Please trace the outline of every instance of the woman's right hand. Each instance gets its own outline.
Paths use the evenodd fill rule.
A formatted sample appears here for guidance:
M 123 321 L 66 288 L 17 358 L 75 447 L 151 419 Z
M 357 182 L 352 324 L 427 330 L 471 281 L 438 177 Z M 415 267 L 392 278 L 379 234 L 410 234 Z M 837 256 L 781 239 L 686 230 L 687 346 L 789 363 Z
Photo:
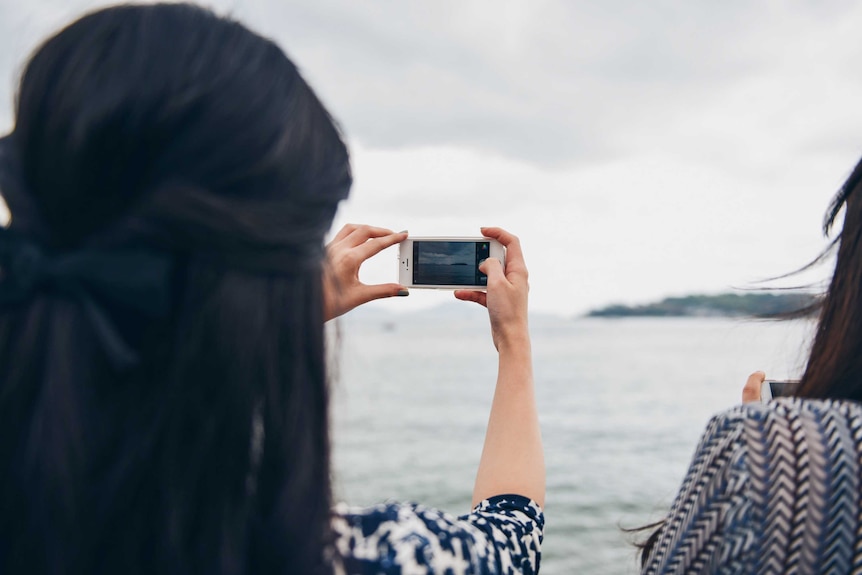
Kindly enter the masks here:
M 488 309 L 494 343 L 497 350 L 501 352 L 514 346 L 529 345 L 528 320 L 528 273 L 519 240 L 516 236 L 500 228 L 490 227 L 481 229 L 483 236 L 497 240 L 507 249 L 505 268 L 497 258 L 488 258 L 478 268 L 488 276 L 487 291 L 455 290 L 455 297 L 461 300 L 479 303 Z

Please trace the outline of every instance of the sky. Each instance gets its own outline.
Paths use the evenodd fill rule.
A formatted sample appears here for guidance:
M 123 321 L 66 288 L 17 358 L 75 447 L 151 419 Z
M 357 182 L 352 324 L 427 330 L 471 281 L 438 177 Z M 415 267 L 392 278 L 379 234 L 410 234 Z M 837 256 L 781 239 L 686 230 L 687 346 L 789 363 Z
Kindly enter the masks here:
M 207 4 L 280 43 L 344 129 L 352 152 L 355 185 L 335 224 L 366 223 L 422 235 L 478 235 L 478 226 L 499 225 L 520 236 L 530 272 L 532 310 L 572 316 L 611 303 L 644 303 L 672 295 L 718 292 L 761 285 L 757 281 L 793 271 L 813 258 L 827 245 L 820 228 L 829 201 L 862 153 L 862 5 L 853 1 L 739 0 L 716 2 L 609 0 L 596 3 L 576 0 L 219 0 Z M 0 131 L 11 130 L 13 94 L 17 73 L 39 40 L 80 14 L 105 3 L 79 0 L 0 0 Z M 397 282 L 396 253 L 393 248 L 367 263 L 361 276 L 367 282 Z M 414 290 L 410 297 L 375 304 L 393 312 L 428 307 L 453 298 L 451 294 Z M 830 271 L 826 267 L 793 282 L 822 281 Z

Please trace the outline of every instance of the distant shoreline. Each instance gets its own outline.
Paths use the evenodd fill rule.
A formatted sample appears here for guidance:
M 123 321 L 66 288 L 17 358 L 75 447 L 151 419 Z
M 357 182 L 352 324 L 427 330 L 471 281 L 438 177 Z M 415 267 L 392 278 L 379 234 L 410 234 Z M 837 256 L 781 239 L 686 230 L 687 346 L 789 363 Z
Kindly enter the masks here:
M 641 305 L 630 305 L 615 304 L 589 311 L 584 317 L 607 318 L 634 317 L 775 317 L 794 313 L 809 309 L 818 301 L 817 296 L 808 293 L 790 292 L 754 292 L 741 294 L 735 293 L 727 293 L 715 295 L 694 295 L 666 298 L 660 301 Z

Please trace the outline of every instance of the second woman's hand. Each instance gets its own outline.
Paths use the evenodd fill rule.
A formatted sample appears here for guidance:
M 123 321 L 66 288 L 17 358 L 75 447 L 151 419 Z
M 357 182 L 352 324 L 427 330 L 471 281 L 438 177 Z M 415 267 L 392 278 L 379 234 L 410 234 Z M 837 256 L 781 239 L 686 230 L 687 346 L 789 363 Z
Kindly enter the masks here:
M 749 376 L 743 389 L 742 394 L 742 403 L 749 403 L 761 401 L 761 389 L 762 385 L 765 380 L 765 373 L 762 371 L 756 371 Z
M 324 271 L 323 283 L 324 295 L 324 322 L 335 318 L 358 306 L 373 300 L 396 296 L 405 296 L 410 293 L 405 287 L 395 283 L 368 285 L 361 282 L 359 278 L 360 267 L 367 260 L 385 249 L 403 241 L 408 236 L 407 232 L 394 232 L 388 229 L 364 225 L 346 224 L 327 246 L 328 264 Z

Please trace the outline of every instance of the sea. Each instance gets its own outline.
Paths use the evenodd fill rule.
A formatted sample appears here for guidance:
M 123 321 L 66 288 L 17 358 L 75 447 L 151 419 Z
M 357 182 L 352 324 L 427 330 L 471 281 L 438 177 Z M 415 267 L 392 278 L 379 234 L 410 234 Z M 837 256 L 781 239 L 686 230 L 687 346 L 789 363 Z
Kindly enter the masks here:
M 798 378 L 803 368 L 814 325 L 810 320 L 773 321 L 714 318 L 567 318 L 537 314 L 531 318 L 535 380 L 547 469 L 546 526 L 541 568 L 543 575 L 586 573 L 597 575 L 638 573 L 638 559 L 634 541 L 645 536 L 624 532 L 662 519 L 672 502 L 704 428 L 712 415 L 738 404 L 743 383 L 751 372 L 762 369 L 770 378 Z M 330 328 L 335 397 L 333 402 L 335 497 L 356 506 L 390 501 L 415 501 L 458 515 L 468 512 L 496 377 L 497 359 L 486 316 L 480 307 L 468 304 L 412 314 L 353 313 Z

